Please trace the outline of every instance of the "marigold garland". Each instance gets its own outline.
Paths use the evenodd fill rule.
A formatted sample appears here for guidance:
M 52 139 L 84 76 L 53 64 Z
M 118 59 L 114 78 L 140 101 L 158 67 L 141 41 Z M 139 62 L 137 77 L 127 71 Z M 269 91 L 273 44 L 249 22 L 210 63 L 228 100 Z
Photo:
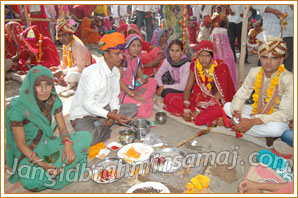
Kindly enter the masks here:
M 263 68 L 261 67 L 256 77 L 255 86 L 254 91 L 255 89 L 255 93 L 253 95 L 253 99 L 254 103 L 252 105 L 253 108 L 252 113 L 255 114 L 257 113 L 258 105 L 258 100 L 260 92 L 262 78 L 263 72 Z M 281 64 L 278 69 L 278 71 L 271 81 L 271 84 L 267 91 L 267 96 L 265 100 L 266 104 L 269 101 L 273 93 L 274 88 L 279 84 L 279 79 L 280 73 L 285 71 L 284 64 Z M 273 105 L 272 105 L 268 113 L 268 114 L 272 114 L 274 112 Z M 277 97 L 275 100 L 276 105 L 280 103 L 280 101 Z
M 106 148 L 105 144 L 103 142 L 99 142 L 98 144 L 91 146 L 90 145 L 88 156 L 88 158 L 95 158 L 97 154 L 101 151 L 99 150 Z
M 38 43 L 39 49 L 38 56 L 34 56 L 36 57 L 36 62 L 39 63 L 41 61 L 42 57 L 42 34 L 40 34 L 39 37 Z
M 69 47 L 68 45 L 68 51 L 67 49 L 68 55 L 67 57 L 66 54 L 66 47 L 67 46 L 63 45 L 63 56 L 65 64 L 67 64 L 67 67 L 70 68 L 71 66 L 71 59 L 72 45 L 74 41 L 74 38 L 70 43 Z
M 210 179 L 206 176 L 199 174 L 201 175 L 198 175 L 190 180 L 190 182 L 186 184 L 186 193 L 200 193 L 198 192 L 204 189 L 202 188 L 208 188 L 210 183 Z
M 211 66 L 208 73 L 209 77 L 207 78 L 208 80 L 207 88 L 210 90 L 211 90 L 212 86 L 211 84 L 213 80 L 214 70 L 217 65 L 218 67 L 218 64 L 215 59 Z M 199 59 L 196 60 L 196 65 L 199 72 L 199 74 L 203 82 L 207 81 L 206 80 L 205 71 L 204 71 L 202 66 L 199 61 Z

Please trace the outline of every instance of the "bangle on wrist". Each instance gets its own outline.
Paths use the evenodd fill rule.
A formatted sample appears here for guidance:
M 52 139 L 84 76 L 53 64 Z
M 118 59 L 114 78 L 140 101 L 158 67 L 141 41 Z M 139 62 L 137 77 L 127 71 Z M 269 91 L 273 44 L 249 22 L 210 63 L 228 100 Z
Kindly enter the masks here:
M 38 155 L 36 154 L 38 153 L 34 152 L 29 156 L 28 160 L 29 162 L 33 162 L 32 161 L 35 155 L 36 156 Z
M 183 109 L 184 113 L 191 113 L 191 109 L 184 109 L 184 111 Z
M 184 103 L 183 101 L 184 105 L 190 105 L 190 101 L 184 101 Z
M 187 101 L 182 102 L 184 103 L 184 109 L 190 109 L 190 103 L 191 102 Z
M 61 138 L 66 137 L 66 136 L 70 137 L 70 134 L 66 133 L 62 135 Z
M 63 141 L 63 145 L 64 144 L 67 142 L 71 143 L 72 144 L 74 143 L 69 139 L 67 139 Z
M 31 163 L 34 164 L 35 164 L 39 162 L 43 161 L 43 159 L 37 159 L 39 160 L 35 160 L 35 161 Z

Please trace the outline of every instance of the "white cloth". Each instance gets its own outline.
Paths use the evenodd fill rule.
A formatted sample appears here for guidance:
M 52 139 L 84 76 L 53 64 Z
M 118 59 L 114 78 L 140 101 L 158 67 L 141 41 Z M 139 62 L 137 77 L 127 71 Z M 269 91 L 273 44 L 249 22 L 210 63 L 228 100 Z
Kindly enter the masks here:
M 5 59 L 5 72 L 9 71 L 11 68 L 13 64 L 12 60 L 10 59 Z
M 222 33 L 228 36 L 227 31 L 227 29 L 225 28 L 217 28 L 217 27 L 213 29 L 211 34 L 210 37 L 212 42 L 213 40 L 213 35 L 215 34 Z
M 202 19 L 202 14 L 203 16 L 200 5 L 192 5 L 192 7 L 193 15 L 197 17 L 197 21 L 199 25 Z
M 230 7 L 235 14 L 236 15 L 231 16 L 233 15 L 228 15 L 228 18 L 229 22 L 238 24 L 242 22 L 242 17 L 241 19 L 240 14 L 243 14 L 244 10 L 244 6 L 242 5 L 230 5 Z
M 132 5 L 132 10 L 135 11 L 150 12 L 150 11 L 152 12 L 156 12 L 158 9 L 158 5 Z
M 256 125 L 254 126 L 249 130 L 244 134 L 246 134 L 257 137 L 280 137 L 283 133 L 285 130 L 289 129 L 288 124 L 289 123 L 279 122 L 271 122 L 269 123 L 260 125 Z M 245 105 L 244 108 L 243 113 L 240 115 L 244 118 L 253 118 L 249 115 L 253 113 L 252 112 L 253 107 L 250 105 Z M 232 117 L 231 111 L 230 106 L 231 108 L 231 103 L 229 102 L 224 105 L 224 110 L 228 117 Z
M 78 83 L 80 79 L 81 75 L 81 73 L 79 72 L 71 71 L 67 73 L 65 77 L 66 81 L 69 83 Z
M 202 16 L 202 18 L 205 18 L 203 17 L 207 15 L 211 16 L 212 12 L 212 5 L 204 5 L 204 9 L 202 9 L 203 7 L 203 5 L 200 5 Z
M 79 82 L 78 87 L 71 105 L 70 114 L 70 120 L 74 120 L 89 115 L 102 117 L 107 118 L 108 111 L 103 108 L 109 105 L 111 110 L 119 110 L 119 101 L 118 96 L 120 92 L 120 82 L 119 84 L 120 77 L 120 73 L 118 67 L 113 67 L 111 71 L 103 58 L 100 61 L 84 69 Z
M 263 22 L 262 29 L 271 35 L 277 37 L 281 37 L 281 33 L 282 29 L 281 30 L 280 20 L 275 14 L 271 13 L 266 13 L 265 10 L 267 7 L 279 10 L 283 13 L 287 12 L 288 13 L 288 17 L 286 19 L 288 24 L 285 27 L 284 37 L 293 37 L 293 11 L 290 6 L 291 5 L 253 5 L 252 7 L 260 12 L 260 14 L 263 18 Z
M 118 7 L 120 7 L 120 15 L 122 16 L 127 15 L 127 6 L 129 5 L 112 5 L 112 11 L 113 17 L 119 17 L 118 11 Z
M 40 5 L 29 5 L 29 11 L 32 12 L 40 12 L 41 10 L 41 9 Z

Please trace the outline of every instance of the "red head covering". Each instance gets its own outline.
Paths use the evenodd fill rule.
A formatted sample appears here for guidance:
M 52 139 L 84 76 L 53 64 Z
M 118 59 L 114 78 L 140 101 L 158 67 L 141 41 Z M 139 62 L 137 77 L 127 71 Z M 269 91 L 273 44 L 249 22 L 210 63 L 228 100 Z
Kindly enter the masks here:
M 15 41 L 18 46 L 18 48 L 19 52 L 24 50 L 26 49 L 31 51 L 36 54 L 38 53 L 38 48 L 33 48 L 27 41 L 25 36 L 23 35 L 27 32 L 24 31 L 23 33 L 23 30 L 20 24 L 16 22 L 10 22 L 5 25 L 5 28 L 10 37 Z
M 209 40 L 203 40 L 198 44 L 197 48 L 197 52 L 198 54 L 202 51 L 206 51 L 213 52 L 213 43 Z
M 135 24 L 129 24 L 127 30 L 128 33 L 130 29 L 131 31 L 131 29 L 136 31 L 139 36 L 141 36 L 141 33 L 137 25 Z
M 26 28 L 23 33 L 24 39 L 28 42 L 30 51 L 34 51 L 32 52 L 37 53 L 39 49 L 38 43 L 40 38 L 40 33 L 37 26 L 36 25 L 32 25 L 34 26 L 28 27 Z
M 204 18 L 204 22 L 205 26 L 206 26 L 212 23 L 212 19 L 211 19 L 210 15 L 206 15 Z
M 117 33 L 118 32 L 120 33 L 124 31 L 124 35 L 126 38 L 127 34 L 128 24 L 124 24 L 120 25 L 117 29 Z

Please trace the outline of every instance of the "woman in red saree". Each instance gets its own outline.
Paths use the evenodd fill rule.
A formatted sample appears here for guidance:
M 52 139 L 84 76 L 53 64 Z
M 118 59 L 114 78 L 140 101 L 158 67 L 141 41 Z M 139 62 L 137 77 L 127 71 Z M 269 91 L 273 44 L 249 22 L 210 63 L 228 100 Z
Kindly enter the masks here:
M 211 126 L 216 119 L 223 116 L 222 104 L 231 101 L 235 92 L 235 91 L 228 67 L 224 61 L 219 59 L 214 61 L 213 56 L 213 44 L 209 41 L 205 40 L 200 42 L 197 48 L 198 58 L 193 60 L 190 67 L 190 73 L 184 94 L 182 93 L 171 93 L 167 95 L 164 100 L 164 109 L 176 116 L 183 116 L 184 120 L 188 121 L 192 121 L 197 125 L 207 125 Z
M 53 66 L 58 66 L 60 65 L 60 61 L 58 52 L 56 47 L 54 43 L 49 37 L 42 35 L 39 31 L 38 27 L 36 25 L 32 25 L 34 26 L 29 27 L 24 30 L 23 35 L 24 38 L 31 47 L 29 49 L 31 54 L 27 53 L 22 54 L 23 59 L 20 60 L 22 66 L 24 61 L 26 62 L 26 57 L 28 61 L 27 57 L 32 58 L 30 64 L 33 65 L 41 65 L 46 67 L 49 68 Z M 32 54 L 32 52 L 34 57 L 29 57 L 33 55 Z M 34 51 L 31 50 L 33 47 Z M 26 70 L 27 72 L 27 67 Z
M 30 13 L 30 17 L 32 18 L 43 19 L 47 19 L 47 17 L 44 5 L 29 5 L 28 8 L 30 9 L 28 9 Z M 47 21 L 32 21 L 31 24 L 31 26 L 35 25 L 37 26 L 40 33 L 45 36 L 49 38 L 51 38 L 50 32 L 49 30 L 49 26 Z M 37 8 L 38 7 L 40 8 Z M 37 11 L 38 10 L 40 11 Z
M 11 58 L 14 63 L 19 66 L 15 69 L 22 71 L 22 74 L 24 74 L 28 71 L 29 67 L 26 65 L 42 65 L 46 67 L 56 66 L 60 65 L 60 61 L 58 53 L 56 47 L 51 39 L 40 34 L 38 29 L 36 25 L 29 27 L 24 31 L 19 23 L 15 22 L 10 22 L 5 25 L 5 29 L 7 33 L 7 37 L 8 45 L 7 51 L 6 58 Z M 39 43 L 41 44 L 41 48 L 39 47 Z

